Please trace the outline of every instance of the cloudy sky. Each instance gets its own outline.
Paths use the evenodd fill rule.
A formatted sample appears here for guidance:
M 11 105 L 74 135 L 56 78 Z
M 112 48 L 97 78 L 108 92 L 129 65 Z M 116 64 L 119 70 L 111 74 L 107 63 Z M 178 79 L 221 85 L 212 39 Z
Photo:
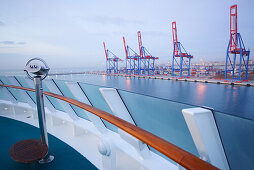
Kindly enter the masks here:
M 121 36 L 125 36 L 127 44 L 137 51 L 138 47 L 137 36 L 137 31 L 140 30 L 142 34 L 143 45 L 155 56 L 159 57 L 159 63 L 165 63 L 171 61 L 172 55 L 172 39 L 171 22 L 176 20 L 178 32 L 178 39 L 190 53 L 194 55 L 193 61 L 200 61 L 200 59 L 207 61 L 225 61 L 225 54 L 229 38 L 229 9 L 231 5 L 238 3 L 238 29 L 241 34 L 247 48 L 254 51 L 254 37 L 253 33 L 254 23 L 254 0 L 242 0 L 238 2 L 234 0 L 156 0 L 45 0 L 41 1 L 37 0 L 0 0 L 0 69 L 22 69 L 29 58 L 36 57 L 41 57 L 47 61 L 51 68 L 72 67 L 92 67 L 103 68 L 105 65 L 105 57 L 102 42 L 105 41 L 107 47 L 119 57 L 124 59 L 124 50 Z

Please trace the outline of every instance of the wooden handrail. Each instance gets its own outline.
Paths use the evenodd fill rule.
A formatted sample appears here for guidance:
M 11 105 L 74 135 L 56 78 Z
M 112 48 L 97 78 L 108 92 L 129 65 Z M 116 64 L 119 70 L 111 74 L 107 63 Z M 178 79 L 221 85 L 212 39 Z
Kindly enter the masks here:
M 196 156 L 161 138 L 149 132 L 130 123 L 111 114 L 94 107 L 78 101 L 67 97 L 49 92 L 44 91 L 43 94 L 49 96 L 62 100 L 81 108 L 88 111 L 88 112 L 92 113 L 109 122 L 121 129 L 140 140 L 152 147 L 163 154 L 187 169 L 194 170 L 203 169 L 201 170 L 208 169 L 219 169 L 212 165 L 207 162 L 202 160 Z M 35 92 L 35 89 L 17 86 L 0 84 L 0 86 L 18 89 Z

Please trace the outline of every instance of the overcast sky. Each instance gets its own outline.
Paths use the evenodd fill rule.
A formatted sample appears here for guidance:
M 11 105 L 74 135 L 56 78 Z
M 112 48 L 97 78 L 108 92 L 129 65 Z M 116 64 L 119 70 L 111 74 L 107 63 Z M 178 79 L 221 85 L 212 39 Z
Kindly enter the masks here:
M 149 51 L 153 55 L 160 58 L 158 62 L 163 63 L 171 61 L 173 48 L 172 43 L 172 37 L 171 22 L 176 20 L 179 41 L 181 42 L 187 51 L 191 53 L 194 57 L 193 61 L 200 61 L 200 59 L 207 61 L 225 61 L 225 54 L 229 39 L 229 9 L 231 5 L 238 3 L 238 29 L 241 34 L 247 48 L 251 49 L 251 57 L 254 52 L 254 37 L 253 33 L 254 23 L 254 0 L 242 0 L 238 2 L 233 0 L 155 0 L 66 0 L 0 0 L 0 69 L 23 69 L 27 60 L 33 57 L 40 57 L 46 60 L 51 68 L 72 67 L 105 67 L 105 56 L 102 43 L 104 40 L 107 47 L 120 58 L 125 59 L 122 36 L 125 36 L 127 44 L 133 49 L 138 52 L 137 31 L 141 31 L 143 44 Z

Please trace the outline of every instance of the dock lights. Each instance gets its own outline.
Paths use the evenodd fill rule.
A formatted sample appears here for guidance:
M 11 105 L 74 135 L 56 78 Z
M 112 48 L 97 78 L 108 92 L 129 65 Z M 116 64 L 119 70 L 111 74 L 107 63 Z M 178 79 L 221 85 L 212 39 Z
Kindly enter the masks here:
M 32 80 L 34 80 L 35 85 L 36 99 L 37 104 L 38 118 L 41 136 L 41 140 L 42 144 L 46 144 L 48 147 L 49 149 L 47 132 L 46 121 L 45 112 L 43 96 L 42 80 L 44 80 L 47 76 L 50 69 L 46 63 L 45 61 L 40 58 L 34 58 L 32 59 L 31 59 L 27 62 L 24 70 L 29 78 Z M 54 156 L 50 155 L 47 152 L 47 155 L 42 159 L 38 162 L 42 164 L 51 162 L 54 158 Z

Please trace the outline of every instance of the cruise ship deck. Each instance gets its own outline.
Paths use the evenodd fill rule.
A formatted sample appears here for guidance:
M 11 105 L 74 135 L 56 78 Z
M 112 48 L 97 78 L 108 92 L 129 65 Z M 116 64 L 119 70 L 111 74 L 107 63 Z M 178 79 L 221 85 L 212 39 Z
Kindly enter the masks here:
M 23 164 L 13 161 L 9 155 L 9 151 L 12 145 L 17 142 L 21 140 L 28 139 L 40 139 L 39 129 L 31 125 L 19 121 L 4 117 L 0 116 L 0 126 L 1 146 L 0 151 L 1 155 L 0 159 L 1 169 L 15 170 L 19 169 L 20 170 L 27 170 L 33 166 L 39 170 L 44 170 L 75 169 L 82 169 L 93 170 L 98 169 L 83 156 L 74 149 L 68 145 L 57 138 L 49 134 L 49 145 L 52 145 L 51 152 L 54 153 L 55 160 L 48 164 L 42 164 L 36 163 L 33 165 L 27 164 Z M 32 117 L 27 117 L 27 119 L 32 119 Z
M 44 97 L 47 127 L 49 135 L 49 153 L 56 158 L 50 163 L 43 165 L 36 163 L 37 169 L 103 169 L 107 170 L 126 169 L 180 169 L 184 167 L 191 169 L 207 168 L 212 169 L 216 167 L 220 169 L 247 169 L 253 166 L 254 151 L 250 144 L 254 142 L 252 133 L 254 129 L 253 120 L 243 118 L 214 111 L 210 108 L 204 108 L 126 91 L 121 89 L 101 87 L 101 86 L 72 81 L 52 79 L 47 78 L 43 81 Z M 0 132 L 3 137 L 1 152 L 5 155 L 0 159 L 2 165 L 9 169 L 26 168 L 30 166 L 13 161 L 8 152 L 11 146 L 18 141 L 31 138 L 39 139 L 38 120 L 36 105 L 36 98 L 33 81 L 26 77 L 18 76 L 0 76 Z

